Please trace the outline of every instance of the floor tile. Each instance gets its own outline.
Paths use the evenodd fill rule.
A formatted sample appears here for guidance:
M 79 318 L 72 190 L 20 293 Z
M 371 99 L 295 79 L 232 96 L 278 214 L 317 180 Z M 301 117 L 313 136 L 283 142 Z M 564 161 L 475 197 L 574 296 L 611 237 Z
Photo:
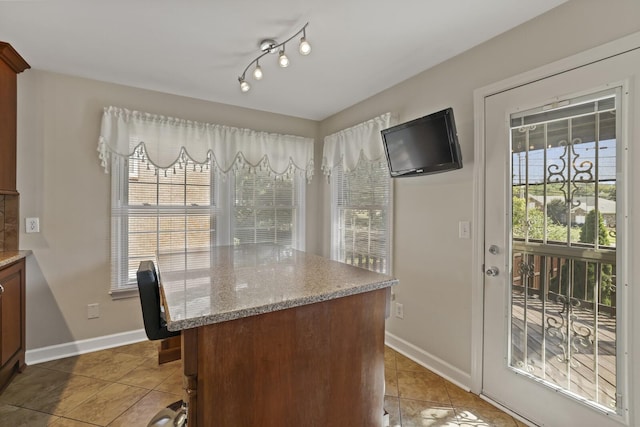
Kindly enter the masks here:
M 99 425 L 105 426 L 125 412 L 129 408 L 140 400 L 149 391 L 141 388 L 129 386 L 122 384 L 112 384 L 102 390 L 68 413 L 66 417 L 76 420 Z
M 133 356 L 125 353 L 121 353 L 111 350 L 106 350 L 95 352 L 44 363 L 40 366 L 50 369 L 92 377 L 108 381 L 114 381 L 120 378 L 144 362 L 146 358 L 139 356 Z
M 73 372 L 107 381 L 114 381 L 121 378 L 144 362 L 145 358 L 133 356 L 121 353 L 115 353 L 103 359 L 96 359 L 99 361 L 96 364 L 92 363 L 88 363 L 85 365 L 81 365 Z
M 405 356 L 401 354 L 396 352 L 396 370 L 412 371 L 416 371 L 420 372 L 426 370 L 423 366 L 417 363 Z
M 474 407 L 456 407 L 455 410 L 460 427 L 517 427 L 516 421 L 509 415 L 495 408 L 491 409 Z
M 181 371 L 177 371 L 171 375 L 164 381 L 155 388 L 155 390 L 180 395 L 182 395 L 184 391 L 183 386 L 183 376 Z
M 400 398 L 404 398 L 441 403 L 447 405 L 452 405 L 448 395 L 444 380 L 431 372 L 418 372 L 398 371 L 398 389 Z
M 117 382 L 129 385 L 145 388 L 150 390 L 155 388 L 158 386 L 173 374 L 181 371 L 181 363 L 178 361 L 159 365 L 156 359 L 146 359 L 146 361 L 132 370 L 124 374 Z
M 40 363 L 36 365 L 37 367 L 60 371 L 65 372 L 72 372 L 75 365 L 82 355 L 77 356 L 72 356 Z
M 181 397 L 177 395 L 155 391 L 151 391 L 123 414 L 114 420 L 108 427 L 145 426 L 154 415 L 171 404 L 181 399 Z
M 58 417 L 52 415 L 13 406 L 9 405 L 0 404 L 0 427 L 23 427 L 46 426 L 58 419 Z
M 142 342 L 136 343 L 115 348 L 114 351 L 119 353 L 128 354 L 134 356 L 148 358 L 152 358 L 156 360 L 156 364 L 158 359 L 158 347 L 159 345 L 158 341 L 144 341 Z
M 102 380 L 73 374 L 65 374 L 69 377 L 53 391 L 44 395 L 39 393 L 24 402 L 23 407 L 60 416 L 64 416 L 79 405 L 110 385 L 110 383 Z
M 456 413 L 453 408 L 449 406 L 436 404 L 432 402 L 427 402 L 408 399 L 400 399 L 400 414 L 402 423 L 402 427 L 435 426 L 448 427 L 458 427 Z
M 388 369 L 385 369 L 385 390 L 384 395 L 388 396 L 398 397 L 398 390 L 397 371 Z
M 455 407 L 464 407 L 481 408 L 489 410 L 497 410 L 494 406 L 472 393 L 466 391 L 452 383 L 445 380 L 445 384 L 451 403 Z
M 396 397 L 385 396 L 384 401 L 384 408 L 389 414 L 389 427 L 401 427 L 400 412 L 399 399 Z
M 396 356 L 397 352 L 394 350 L 390 348 L 385 346 L 384 355 L 384 357 L 385 369 L 389 369 L 396 370 Z
M 53 422 L 48 426 L 53 427 L 94 427 L 97 425 L 93 424 L 90 424 L 66 418 L 59 418 L 59 419 Z
M 19 406 L 23 406 L 25 402 L 31 399 L 39 399 L 45 396 L 52 395 L 57 387 L 58 388 L 69 378 L 70 374 L 62 372 L 43 369 L 36 366 L 28 366 L 21 374 L 17 375 L 4 392 L 0 396 L 0 403 Z

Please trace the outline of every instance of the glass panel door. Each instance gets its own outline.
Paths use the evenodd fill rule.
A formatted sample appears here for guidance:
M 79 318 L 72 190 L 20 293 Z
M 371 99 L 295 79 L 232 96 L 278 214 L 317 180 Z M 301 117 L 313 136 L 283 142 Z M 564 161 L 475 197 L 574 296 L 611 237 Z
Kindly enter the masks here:
M 616 163 L 617 98 L 615 91 L 608 91 L 511 115 L 512 237 L 510 367 L 551 387 L 560 389 L 607 411 L 617 411 L 616 326 Z
M 630 413 L 630 387 L 640 384 L 629 372 L 638 334 L 629 310 L 633 305 L 629 272 L 637 268 L 631 261 L 632 245 L 631 208 L 637 204 L 637 191 L 629 191 L 638 177 L 628 172 L 633 145 L 640 92 L 633 83 L 640 79 L 640 48 L 485 97 L 484 194 L 484 247 L 482 394 L 539 425 L 571 427 L 595 426 L 610 427 L 627 423 L 637 415 Z

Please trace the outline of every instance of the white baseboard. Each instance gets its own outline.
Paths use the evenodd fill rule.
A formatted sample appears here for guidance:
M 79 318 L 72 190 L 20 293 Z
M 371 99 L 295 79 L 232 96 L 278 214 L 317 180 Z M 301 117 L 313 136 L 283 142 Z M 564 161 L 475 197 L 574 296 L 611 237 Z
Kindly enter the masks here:
M 458 386 L 466 391 L 470 391 L 471 375 L 453 366 L 447 362 L 388 332 L 385 332 L 385 344 L 407 357 Z
M 97 351 L 147 340 L 144 329 L 110 335 L 83 340 L 44 347 L 26 351 L 25 358 L 26 365 L 31 365 L 96 351 Z

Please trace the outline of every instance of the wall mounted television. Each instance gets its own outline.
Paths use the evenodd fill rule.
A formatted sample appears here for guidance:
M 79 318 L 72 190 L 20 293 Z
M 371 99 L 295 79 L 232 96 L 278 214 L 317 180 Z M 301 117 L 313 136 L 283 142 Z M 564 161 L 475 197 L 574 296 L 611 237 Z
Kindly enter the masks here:
M 457 135 L 454 117 L 453 108 L 449 108 L 425 116 L 381 131 L 383 143 L 391 177 L 400 177 L 417 176 L 427 174 L 439 173 L 462 168 L 462 157 Z

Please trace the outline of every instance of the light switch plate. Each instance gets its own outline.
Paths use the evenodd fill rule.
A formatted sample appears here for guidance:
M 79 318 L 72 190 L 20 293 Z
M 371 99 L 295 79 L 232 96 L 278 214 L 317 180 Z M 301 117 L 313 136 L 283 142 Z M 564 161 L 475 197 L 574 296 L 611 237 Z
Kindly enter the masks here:
M 460 221 L 459 224 L 459 238 L 462 239 L 469 239 L 470 237 L 470 222 L 468 221 Z
M 25 221 L 25 232 L 28 233 L 38 233 L 40 232 L 39 225 L 39 218 L 35 217 L 36 218 L 26 218 Z

